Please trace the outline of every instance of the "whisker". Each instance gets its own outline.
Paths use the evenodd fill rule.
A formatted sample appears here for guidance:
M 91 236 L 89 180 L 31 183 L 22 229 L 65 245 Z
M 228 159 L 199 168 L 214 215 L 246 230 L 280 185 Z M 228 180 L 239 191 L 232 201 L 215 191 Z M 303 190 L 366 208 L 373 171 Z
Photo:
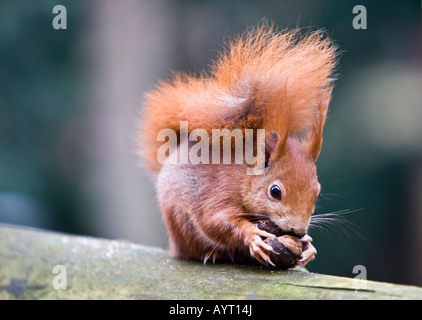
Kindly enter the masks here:
M 330 193 L 321 192 L 319 199 L 319 201 L 328 201 L 332 203 L 336 203 L 336 199 L 337 200 L 342 198 L 342 196 L 338 194 Z
M 344 215 L 353 213 L 361 211 L 362 209 L 350 210 L 352 209 L 345 209 L 337 211 L 311 216 L 310 227 L 317 227 L 319 231 L 325 228 L 336 232 L 343 233 L 349 238 L 351 238 L 350 232 L 352 232 L 359 236 L 360 238 L 365 239 L 365 238 L 362 234 L 362 230 L 359 226 L 352 222 L 344 218 Z
M 342 198 L 342 196 L 338 194 L 333 193 L 329 193 L 321 192 L 321 196 L 329 196 L 333 197 Z
M 316 223 L 312 224 L 312 222 L 311 222 L 308 228 L 309 229 L 308 232 L 314 230 L 321 231 L 321 232 L 325 231 L 323 227 L 320 225 L 314 224 Z

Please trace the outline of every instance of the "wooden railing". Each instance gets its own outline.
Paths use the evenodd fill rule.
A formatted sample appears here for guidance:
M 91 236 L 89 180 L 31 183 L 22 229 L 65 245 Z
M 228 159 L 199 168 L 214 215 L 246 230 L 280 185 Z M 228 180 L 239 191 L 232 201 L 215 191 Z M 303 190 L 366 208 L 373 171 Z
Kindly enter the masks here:
M 422 288 L 319 274 L 301 271 L 278 271 L 251 265 L 231 264 L 206 264 L 182 261 L 172 258 L 165 250 L 126 242 L 70 235 L 0 224 L 0 299 L 190 299 L 332 299 L 422 299 Z

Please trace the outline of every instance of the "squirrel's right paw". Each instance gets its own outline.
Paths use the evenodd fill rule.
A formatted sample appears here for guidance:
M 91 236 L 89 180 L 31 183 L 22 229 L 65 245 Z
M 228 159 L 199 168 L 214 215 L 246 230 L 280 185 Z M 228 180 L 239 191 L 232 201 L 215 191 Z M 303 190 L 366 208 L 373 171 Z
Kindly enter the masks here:
M 250 253 L 250 255 L 261 263 L 261 264 L 266 265 L 271 264 L 269 265 L 275 266 L 275 264 L 271 261 L 270 257 L 270 253 L 272 252 L 277 254 L 271 246 L 266 243 L 262 240 L 261 236 L 266 238 L 270 237 L 274 237 L 276 236 L 260 229 L 256 228 L 254 234 L 248 244 Z

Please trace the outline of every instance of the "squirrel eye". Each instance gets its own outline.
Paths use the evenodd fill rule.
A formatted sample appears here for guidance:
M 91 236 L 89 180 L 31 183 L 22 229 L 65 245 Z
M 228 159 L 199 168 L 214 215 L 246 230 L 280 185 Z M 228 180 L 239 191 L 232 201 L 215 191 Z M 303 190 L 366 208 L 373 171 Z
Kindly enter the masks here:
M 281 190 L 279 186 L 277 185 L 272 185 L 270 189 L 270 193 L 272 197 L 278 200 L 281 200 Z

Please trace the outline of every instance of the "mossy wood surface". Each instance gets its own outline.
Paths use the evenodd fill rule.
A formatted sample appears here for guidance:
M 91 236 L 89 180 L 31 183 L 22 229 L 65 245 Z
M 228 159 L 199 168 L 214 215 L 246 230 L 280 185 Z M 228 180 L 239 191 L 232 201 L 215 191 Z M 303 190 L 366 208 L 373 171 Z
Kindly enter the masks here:
M 181 261 L 170 257 L 165 250 L 126 242 L 68 235 L 0 224 L 0 299 L 237 299 L 422 299 L 422 288 L 324 275 L 299 271 L 277 271 L 256 266 L 235 264 L 206 264 Z M 63 284 L 65 278 L 66 289 L 54 289 Z M 53 272 L 56 265 L 61 266 Z

